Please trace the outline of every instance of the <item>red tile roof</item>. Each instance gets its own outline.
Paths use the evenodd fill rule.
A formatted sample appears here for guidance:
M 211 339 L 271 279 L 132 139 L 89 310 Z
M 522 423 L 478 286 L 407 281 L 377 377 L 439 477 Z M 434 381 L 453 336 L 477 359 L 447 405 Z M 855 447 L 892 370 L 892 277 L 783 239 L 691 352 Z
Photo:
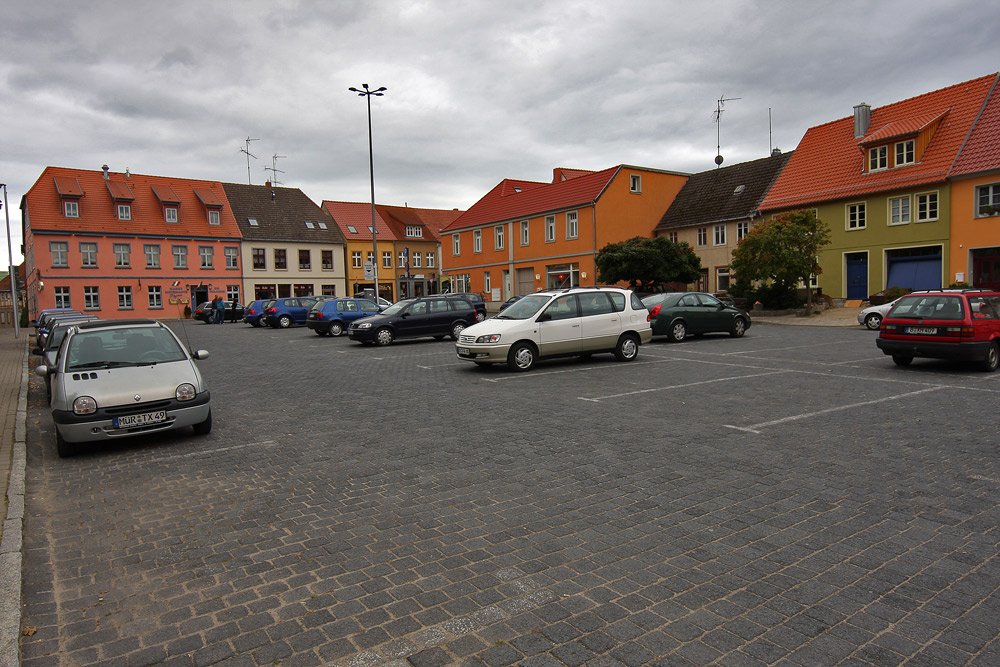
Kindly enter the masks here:
M 321 206 L 329 212 L 340 228 L 347 242 L 363 240 L 372 241 L 372 235 L 369 229 L 372 223 L 372 207 L 371 203 L 330 201 L 324 200 Z M 376 207 L 375 218 L 375 226 L 378 238 L 384 241 L 399 240 L 379 214 Z M 349 225 L 354 228 L 356 232 L 351 232 Z
M 406 226 L 417 226 L 424 230 L 421 240 L 440 241 L 439 234 L 440 230 L 458 218 L 463 212 L 459 210 L 426 209 L 407 207 L 377 205 L 376 208 L 379 215 L 392 230 L 397 239 L 406 238 Z
M 596 201 L 600 195 L 621 169 L 620 165 L 600 171 L 584 173 L 575 177 L 549 184 L 527 181 L 504 180 L 478 201 L 467 211 L 442 231 L 448 232 L 471 227 L 526 217 L 546 212 L 590 204 Z
M 1000 169 L 1000 85 L 994 85 L 991 92 L 990 97 L 959 157 L 951 171 L 951 176 L 958 176 Z
M 854 137 L 853 115 L 808 129 L 789 162 L 761 206 L 762 210 L 794 207 L 818 202 L 862 196 L 876 192 L 919 186 L 944 181 L 998 75 L 992 74 L 872 110 L 870 127 L 872 134 L 860 140 Z M 914 132 L 944 114 L 918 164 L 865 173 L 865 155 L 860 146 L 876 134 L 887 140 L 903 131 Z
M 225 203 L 225 194 L 220 182 L 131 174 L 128 179 L 122 173 L 109 173 L 109 180 L 104 180 L 102 172 L 58 167 L 47 167 L 24 198 L 30 214 L 30 230 L 72 233 L 84 232 L 131 236 L 137 234 L 225 238 L 241 238 L 233 213 Z M 79 203 L 79 218 L 69 218 L 64 215 L 60 193 L 71 194 L 61 188 L 76 181 L 83 196 L 69 196 Z M 173 191 L 180 202 L 178 209 L 178 223 L 168 223 L 164 221 L 163 205 L 154 190 L 154 185 L 161 193 Z M 196 189 L 213 194 L 221 206 L 220 225 L 209 225 L 206 208 L 195 194 Z M 135 197 L 131 202 L 131 221 L 118 220 L 116 206 L 108 182 L 117 194 Z
M 947 112 L 920 115 L 891 122 L 865 136 L 859 141 L 859 145 L 865 145 L 883 142 L 891 139 L 916 133 L 928 127 L 935 121 L 945 116 Z

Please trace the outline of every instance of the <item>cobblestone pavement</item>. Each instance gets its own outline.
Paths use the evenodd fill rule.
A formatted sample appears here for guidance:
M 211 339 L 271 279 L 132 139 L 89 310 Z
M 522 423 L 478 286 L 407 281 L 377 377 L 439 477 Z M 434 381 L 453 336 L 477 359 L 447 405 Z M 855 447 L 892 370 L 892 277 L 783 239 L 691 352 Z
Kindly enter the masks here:
M 209 436 L 165 435 L 101 447 L 72 459 L 56 458 L 52 421 L 44 412 L 40 379 L 32 375 L 28 417 L 24 597 L 22 657 L 24 667 L 179 665 L 369 667 L 624 665 L 1000 665 L 1000 527 L 1000 468 L 994 419 L 1000 376 L 930 360 L 898 369 L 874 347 L 875 334 L 860 328 L 756 325 L 743 340 L 714 335 L 673 345 L 656 339 L 633 363 L 618 363 L 609 355 L 544 363 L 525 375 L 459 363 L 449 342 L 417 341 L 375 349 L 309 332 L 206 325 L 178 323 L 193 346 L 213 352 L 201 367 L 213 389 L 214 430 Z

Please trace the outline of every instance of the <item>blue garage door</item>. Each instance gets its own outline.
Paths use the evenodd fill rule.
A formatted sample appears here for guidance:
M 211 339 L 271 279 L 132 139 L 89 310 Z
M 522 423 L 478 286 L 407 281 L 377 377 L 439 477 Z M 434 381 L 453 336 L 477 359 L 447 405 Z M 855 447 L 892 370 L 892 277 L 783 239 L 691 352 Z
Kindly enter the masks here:
M 942 284 L 941 280 L 942 262 L 939 248 L 930 251 L 926 249 L 913 251 L 890 251 L 887 255 L 888 267 L 886 287 L 899 287 L 920 290 L 941 288 Z

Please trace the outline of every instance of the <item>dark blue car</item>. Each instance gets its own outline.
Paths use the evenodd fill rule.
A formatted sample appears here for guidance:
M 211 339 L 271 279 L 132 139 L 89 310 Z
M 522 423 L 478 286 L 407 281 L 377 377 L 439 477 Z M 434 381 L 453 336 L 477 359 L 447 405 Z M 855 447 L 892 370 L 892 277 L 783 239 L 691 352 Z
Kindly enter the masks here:
M 321 336 L 329 335 L 338 337 L 354 320 L 381 312 L 382 308 L 372 300 L 361 298 L 337 298 L 318 302 L 308 313 L 306 325 Z
M 255 327 L 259 327 L 263 325 L 262 317 L 264 313 L 265 305 L 271 299 L 258 299 L 247 305 L 244 311 L 243 321 Z
M 277 328 L 287 328 L 295 324 L 305 324 L 309 311 L 318 301 L 317 297 L 309 296 L 305 297 L 289 297 L 275 299 L 271 305 L 266 308 L 263 319 L 267 325 Z

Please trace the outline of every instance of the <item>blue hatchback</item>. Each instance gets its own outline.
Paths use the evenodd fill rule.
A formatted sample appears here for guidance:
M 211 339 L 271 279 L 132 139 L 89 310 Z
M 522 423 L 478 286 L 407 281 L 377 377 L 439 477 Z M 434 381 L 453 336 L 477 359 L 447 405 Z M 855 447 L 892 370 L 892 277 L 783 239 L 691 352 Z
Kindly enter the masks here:
M 381 312 L 382 308 L 372 300 L 361 298 L 338 298 L 318 302 L 308 313 L 306 324 L 320 336 L 330 335 L 339 337 L 349 325 L 354 320 Z
M 247 305 L 244 311 L 243 321 L 255 327 L 259 327 L 263 325 L 262 317 L 264 313 L 264 306 L 271 299 L 258 299 Z
M 277 298 L 266 310 L 262 319 L 268 326 L 279 328 L 287 328 L 294 324 L 305 324 L 309 310 L 319 301 L 317 297 L 309 296 L 307 297 L 297 297 Z

